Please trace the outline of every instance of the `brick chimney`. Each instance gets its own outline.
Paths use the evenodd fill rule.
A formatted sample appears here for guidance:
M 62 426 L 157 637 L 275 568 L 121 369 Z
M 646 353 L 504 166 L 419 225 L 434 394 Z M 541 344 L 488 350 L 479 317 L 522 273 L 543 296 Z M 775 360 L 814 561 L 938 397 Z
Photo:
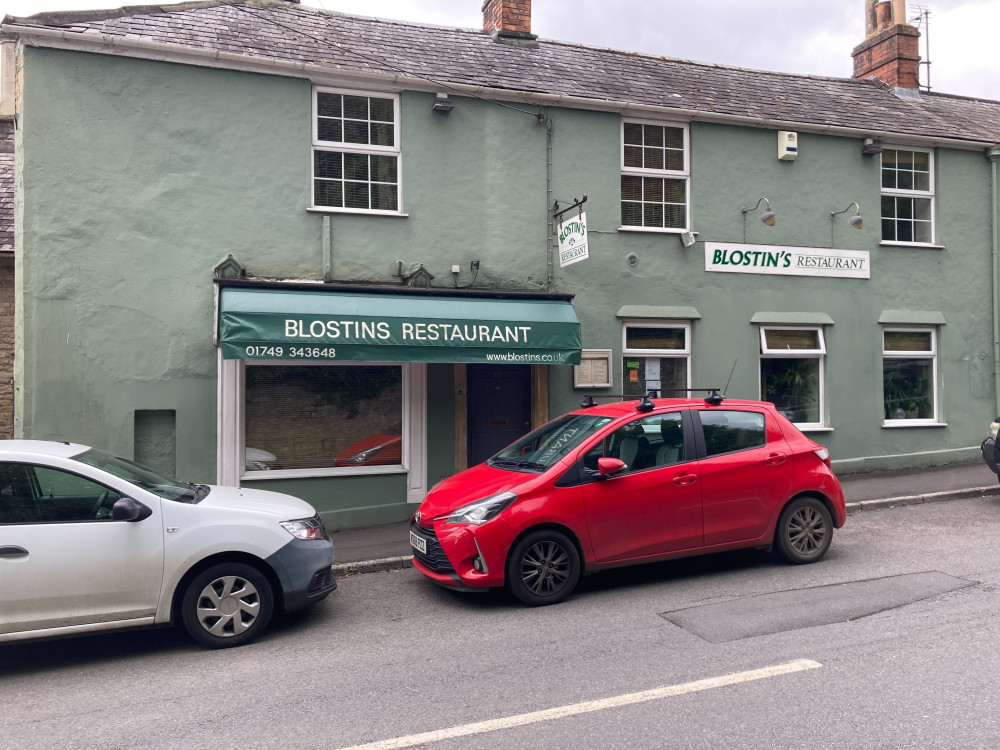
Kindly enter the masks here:
M 918 67 L 920 62 L 919 49 L 920 31 L 906 23 L 906 0 L 865 0 L 866 22 L 866 40 L 852 51 L 854 62 L 854 77 L 863 79 L 873 76 L 896 89 L 919 89 Z
M 520 39 L 535 39 L 537 35 L 531 34 L 531 0 L 484 0 L 482 8 L 484 30 L 495 36 Z

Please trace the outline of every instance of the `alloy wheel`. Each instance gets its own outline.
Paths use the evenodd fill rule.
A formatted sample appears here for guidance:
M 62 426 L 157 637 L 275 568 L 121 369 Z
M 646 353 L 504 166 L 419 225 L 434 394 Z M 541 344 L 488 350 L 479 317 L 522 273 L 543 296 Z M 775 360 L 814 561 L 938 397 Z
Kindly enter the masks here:
M 525 587 L 531 592 L 539 596 L 551 596 L 567 585 L 571 575 L 571 562 L 568 552 L 558 543 L 546 540 L 536 543 L 527 550 L 521 561 L 521 577 Z
M 805 506 L 796 510 L 788 520 L 787 534 L 790 545 L 799 553 L 804 556 L 814 555 L 824 543 L 828 531 L 826 522 L 822 515 L 813 507 Z

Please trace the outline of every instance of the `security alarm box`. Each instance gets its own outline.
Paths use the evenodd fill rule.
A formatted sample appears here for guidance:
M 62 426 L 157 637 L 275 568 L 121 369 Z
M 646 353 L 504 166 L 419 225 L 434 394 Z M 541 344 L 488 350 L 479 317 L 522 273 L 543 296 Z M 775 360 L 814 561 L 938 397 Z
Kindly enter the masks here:
M 778 160 L 795 160 L 798 154 L 797 137 L 797 133 L 790 131 L 778 131 Z

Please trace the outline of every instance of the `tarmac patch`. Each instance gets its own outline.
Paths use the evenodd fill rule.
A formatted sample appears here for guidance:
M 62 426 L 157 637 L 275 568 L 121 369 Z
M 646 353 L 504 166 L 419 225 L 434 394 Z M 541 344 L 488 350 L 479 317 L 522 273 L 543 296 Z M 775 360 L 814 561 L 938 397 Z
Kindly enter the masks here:
M 661 613 L 662 618 L 712 643 L 719 643 L 858 619 L 970 586 L 975 582 L 932 571 L 766 594 Z

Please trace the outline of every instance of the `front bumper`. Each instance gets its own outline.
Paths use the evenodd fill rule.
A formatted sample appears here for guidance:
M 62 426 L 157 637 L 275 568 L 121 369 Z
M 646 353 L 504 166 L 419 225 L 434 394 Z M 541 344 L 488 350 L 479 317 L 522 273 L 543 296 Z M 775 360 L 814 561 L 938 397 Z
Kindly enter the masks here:
M 332 541 L 328 538 L 321 540 L 304 540 L 294 539 L 270 556 L 267 561 L 278 576 L 284 593 L 283 602 L 284 611 L 292 611 L 320 601 L 336 588 L 337 584 L 332 575 L 333 551 Z
M 998 462 L 997 445 L 997 441 L 993 438 L 987 437 L 981 445 L 981 452 L 986 463 L 994 473 L 1000 475 L 1000 471 L 998 471 Z
M 421 526 L 411 521 L 410 531 L 425 542 L 426 552 L 411 545 L 414 567 L 439 585 L 458 590 L 469 591 L 480 590 L 504 585 L 504 552 L 490 557 L 485 550 L 503 548 L 502 545 L 484 544 L 482 550 L 477 542 L 477 536 L 469 526 L 459 525 L 436 524 L 432 526 Z M 477 558 L 480 562 L 481 570 L 475 568 Z M 477 531 L 482 533 L 485 527 L 479 527 Z

